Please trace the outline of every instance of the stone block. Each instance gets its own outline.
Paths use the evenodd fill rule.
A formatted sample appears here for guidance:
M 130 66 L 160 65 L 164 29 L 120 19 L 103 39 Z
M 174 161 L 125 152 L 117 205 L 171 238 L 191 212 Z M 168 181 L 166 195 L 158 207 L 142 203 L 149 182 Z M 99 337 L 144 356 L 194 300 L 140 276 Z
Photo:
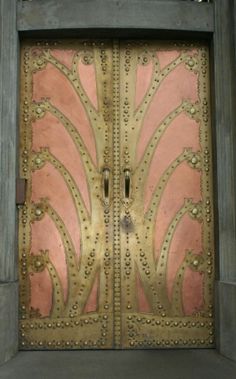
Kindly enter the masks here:
M 16 354 L 18 347 L 18 286 L 17 282 L 13 282 L 9 283 L 0 283 L 0 364 L 4 363 Z
M 218 344 L 218 348 L 221 354 L 227 357 L 236 361 L 236 283 L 230 282 L 218 282 L 218 313 L 219 311 L 218 319 L 219 337 Z

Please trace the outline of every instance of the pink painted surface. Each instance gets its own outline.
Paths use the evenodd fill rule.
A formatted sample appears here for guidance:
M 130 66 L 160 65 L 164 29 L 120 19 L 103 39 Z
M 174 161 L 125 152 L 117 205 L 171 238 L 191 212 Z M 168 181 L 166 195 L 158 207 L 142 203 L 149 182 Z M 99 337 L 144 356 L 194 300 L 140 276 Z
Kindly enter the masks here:
M 47 270 L 45 270 L 40 273 L 35 273 L 31 275 L 30 276 L 30 286 L 31 294 L 30 309 L 31 307 L 35 310 L 38 310 L 43 317 L 45 317 L 49 316 L 51 307 L 52 305 L 52 287 L 51 280 L 49 274 Z
M 168 258 L 168 267 L 169 269 L 167 273 L 168 292 L 169 298 L 171 298 L 173 282 L 178 269 L 180 266 L 184 258 L 187 251 L 191 250 L 197 253 L 201 250 L 201 224 L 190 218 L 188 214 L 185 214 L 181 221 L 178 225 L 170 246 L 170 250 Z
M 159 250 L 163 241 L 165 233 L 167 232 L 168 227 L 175 215 L 184 204 L 184 198 L 192 198 L 195 203 L 201 199 L 200 192 L 200 187 L 199 183 L 200 177 L 200 173 L 193 170 L 184 162 L 178 167 L 169 179 L 162 197 L 159 208 L 156 220 L 156 230 L 155 235 L 156 241 L 155 245 L 157 250 Z
M 136 277 L 136 286 L 138 290 L 137 292 L 138 294 L 137 298 L 138 304 L 138 311 L 142 313 L 151 313 L 151 308 L 145 293 L 140 277 L 140 276 L 137 272 Z
M 67 230 L 72 238 L 73 244 L 78 255 L 80 251 L 80 244 L 79 225 L 74 204 L 69 191 L 62 177 L 57 170 L 56 171 L 51 164 L 47 164 L 40 170 L 35 171 L 32 175 L 32 201 L 36 203 L 36 202 L 40 202 L 40 198 L 48 198 L 48 201 L 53 208 L 59 215 L 63 221 Z M 48 235 L 49 238 L 54 238 L 54 236 Z
M 34 222 L 32 225 L 32 237 L 31 252 L 38 252 L 41 250 L 48 250 L 50 259 L 57 271 L 59 277 L 61 281 L 64 293 L 64 300 L 66 300 L 67 294 L 67 274 L 64 250 L 61 238 L 53 222 L 47 214 L 40 222 Z M 42 316 L 46 316 L 50 314 L 51 304 L 52 303 L 51 296 L 52 286 L 50 276 L 46 273 L 47 269 L 43 272 L 34 274 L 31 278 L 31 306 L 39 309 Z
M 98 107 L 97 93 L 96 80 L 96 75 L 95 68 L 94 64 L 86 65 L 81 62 L 80 62 L 78 66 L 78 72 L 80 79 L 82 85 L 86 93 L 93 105 L 97 110 Z
M 145 66 L 145 65 L 138 64 L 136 72 L 136 89 L 135 96 L 136 94 L 135 103 L 135 107 L 137 108 L 140 104 L 144 97 L 150 85 L 152 77 L 153 71 L 153 65 L 151 61 L 150 62 L 150 63 Z
M 70 49 L 64 50 L 54 49 L 52 50 L 51 51 L 51 55 L 54 57 L 67 67 L 69 69 L 73 68 L 72 67 L 72 63 L 75 52 L 75 51 Z
M 53 168 L 51 164 L 47 163 L 41 170 L 35 171 L 32 175 L 32 201 L 36 203 L 40 202 L 41 198 L 47 198 L 51 206 L 52 206 L 62 219 L 69 233 L 74 245 L 77 255 L 80 255 L 80 244 L 79 225 L 73 203 L 66 186 L 60 174 Z M 38 253 L 39 250 L 49 250 L 49 255 L 56 268 L 64 290 L 64 297 L 66 300 L 67 292 L 67 271 L 64 250 L 60 236 L 55 226 L 49 216 L 45 216 L 43 219 L 32 224 L 32 252 Z M 41 297 L 41 305 L 44 309 L 46 305 L 50 303 L 50 293 L 45 294 L 45 298 Z M 59 187 L 61 191 L 57 191 Z M 33 295 L 32 298 L 34 300 Z
M 95 164 L 96 162 L 96 151 L 93 133 L 85 110 L 73 87 L 65 76 L 59 70 L 48 64 L 45 69 L 33 75 L 33 100 L 39 102 L 46 98 L 73 123 L 80 135 Z M 80 192 L 85 205 L 90 213 L 89 190 L 81 157 L 72 139 L 61 122 L 48 111 L 45 116 L 32 124 L 32 151 L 39 152 L 41 148 L 47 148 L 52 155 L 63 165 L 73 178 Z M 74 246 L 78 263 L 81 252 L 80 224 L 71 194 L 61 174 L 51 163 L 47 162 L 42 168 L 32 173 L 32 192 L 31 201 L 35 203 L 40 202 L 41 198 L 47 198 L 49 203 L 62 219 Z M 63 243 L 59 232 L 50 217 L 46 215 L 43 219 L 32 224 L 32 237 L 31 254 L 39 254 L 40 250 L 49 250 L 49 255 L 59 276 L 64 292 L 64 300 L 66 301 L 68 288 L 67 267 Z M 45 269 L 42 273 L 34 273 L 30 278 L 31 288 L 31 307 L 38 309 L 43 316 L 49 316 L 52 303 L 52 285 L 49 273 Z M 78 71 L 83 76 L 82 83 L 92 101 L 96 106 L 96 86 L 94 68 L 87 66 Z M 70 69 L 75 51 L 57 49 L 51 54 Z M 86 312 L 96 311 L 97 303 L 96 296 L 98 285 L 98 277 L 95 282 L 86 306 Z
M 145 117 L 144 124 L 141 133 L 137 149 L 137 158 L 140 159 L 151 137 L 158 126 L 170 112 L 174 110 L 179 106 L 180 106 L 183 100 L 188 100 L 193 102 L 197 102 L 197 77 L 194 73 L 187 70 L 183 62 L 181 65 L 177 66 L 175 70 L 170 73 L 161 84 L 152 101 Z
M 162 50 L 164 51 L 158 51 L 156 55 L 159 61 L 159 65 L 161 70 L 168 65 L 175 59 L 179 57 L 180 53 L 179 51 L 174 51 L 172 50 L 168 51 Z
M 33 143 L 32 147 L 33 151 L 38 152 L 44 147 L 48 148 L 50 152 L 68 171 L 75 181 L 77 185 L 87 209 L 90 211 L 89 190 L 86 181 L 86 177 L 81 157 L 72 139 L 61 122 L 54 116 L 51 113 L 47 112 L 43 118 L 36 121 L 33 125 Z
M 203 273 L 195 272 L 193 271 L 189 268 L 187 268 L 185 274 L 183 285 L 183 302 L 184 314 L 187 315 L 191 315 L 196 312 L 200 311 L 203 307 L 204 306 L 203 301 Z
M 56 68 L 49 63 L 45 69 L 37 72 L 34 76 L 33 96 L 33 100 L 40 102 L 44 98 L 49 98 L 49 101 L 57 108 L 74 124 L 81 136 L 86 146 L 89 151 L 94 162 L 96 162 L 96 152 L 94 136 L 85 110 L 81 102 L 72 85 L 64 75 Z
M 43 219 L 39 222 L 34 222 L 31 227 L 32 231 L 32 240 L 31 249 L 32 253 L 34 252 L 38 252 L 41 250 L 49 250 L 49 256 L 52 262 L 56 269 L 58 274 L 62 281 L 64 292 L 64 298 L 66 301 L 67 289 L 67 275 L 65 257 L 63 245 L 60 235 L 54 223 L 48 215 L 46 214 Z M 53 238 L 50 237 L 53 236 Z
M 137 161 L 141 161 L 145 150 L 158 127 L 168 114 L 181 105 L 182 101 L 187 100 L 194 103 L 198 100 L 197 75 L 186 68 L 185 64 L 181 63 L 165 78 L 154 96 L 145 116 L 137 148 Z M 156 187 L 162 175 L 176 158 L 183 152 L 184 148 L 191 148 L 194 153 L 200 150 L 199 135 L 199 124 L 182 111 L 171 123 L 160 140 L 149 167 L 144 196 L 144 212 L 147 211 Z M 176 169 L 167 182 L 158 210 L 154 231 L 155 258 L 158 260 L 163 242 L 169 226 L 178 211 L 184 204 L 184 199 L 190 198 L 195 202 L 201 201 L 201 190 L 200 185 L 201 173 L 191 168 L 187 163 L 183 162 Z M 175 231 L 169 250 L 166 283 L 169 300 L 171 300 L 175 276 L 185 256 L 187 250 L 191 250 L 196 254 L 202 251 L 202 224 L 195 220 L 191 219 L 189 215 L 185 215 L 179 223 Z M 183 305 L 185 314 L 189 315 L 201 308 L 203 300 L 202 296 L 203 276 L 199 273 L 187 269 L 184 279 L 183 290 Z M 143 98 L 150 76 L 151 66 L 145 66 L 137 69 L 138 76 L 136 84 L 136 102 Z M 178 51 L 159 51 L 157 54 L 161 70 L 179 56 Z M 141 287 L 137 283 L 139 307 L 145 309 L 145 303 Z
M 198 139 L 199 133 L 199 127 L 197 123 L 193 120 L 187 117 L 186 113 L 182 113 L 173 121 L 164 134 L 159 143 L 158 149 L 156 149 L 149 169 L 147 183 L 145 190 L 145 212 L 147 209 L 152 195 L 161 176 L 171 164 L 179 155 L 183 153 L 184 148 L 192 148 L 192 151 L 195 152 L 199 151 L 199 143 Z M 189 175 L 195 175 L 195 172 L 194 172 Z
M 99 277 L 100 276 L 96 275 L 92 288 L 85 307 L 84 312 L 85 313 L 95 312 L 97 310 L 98 300 L 99 279 Z

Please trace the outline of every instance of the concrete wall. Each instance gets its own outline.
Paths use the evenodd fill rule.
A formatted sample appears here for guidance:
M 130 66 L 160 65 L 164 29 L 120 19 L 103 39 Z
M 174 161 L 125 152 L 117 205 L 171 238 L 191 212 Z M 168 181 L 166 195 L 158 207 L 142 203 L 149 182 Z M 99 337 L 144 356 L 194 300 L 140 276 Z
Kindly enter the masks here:
M 167 36 L 171 38 L 195 36 L 208 38 L 212 46 L 212 104 L 215 117 L 213 125 L 215 146 L 215 199 L 217 263 L 218 271 L 216 286 L 216 304 L 217 324 L 216 329 L 218 350 L 226 356 L 236 360 L 236 185 L 236 148 L 235 108 L 236 92 L 235 70 L 236 66 L 235 54 L 234 23 L 234 0 L 215 0 L 214 4 L 201 3 L 178 0 L 66 0 L 34 0 L 30 1 L 0 0 L 0 135 L 1 139 L 0 150 L 0 267 L 0 363 L 5 361 L 17 352 L 17 313 L 18 305 L 16 244 L 17 238 L 15 196 L 15 181 L 17 165 L 17 136 L 18 124 L 17 120 L 18 98 L 18 31 L 22 36 L 50 36 L 54 35 L 67 36 L 94 36 L 95 31 L 110 37 L 126 36 L 157 37 Z
M 236 360 L 236 127 L 236 111 L 235 107 L 236 101 L 236 82 L 235 78 L 236 68 L 235 52 L 234 51 L 236 40 L 233 32 L 236 25 L 234 19 L 235 9 L 233 0 L 215 0 L 215 29 L 213 38 L 214 68 L 214 82 L 213 96 L 215 123 L 215 178 L 216 210 L 217 220 L 216 231 L 217 261 L 218 273 L 216 287 L 216 311 L 217 321 L 216 325 L 217 347 L 221 354 L 229 358 Z
M 16 158 L 17 105 L 18 97 L 17 89 L 18 83 L 18 37 L 16 27 L 16 0 L 0 0 L 0 362 L 4 362 L 17 352 L 18 338 L 17 322 L 18 305 L 16 243 L 16 219 L 15 196 Z

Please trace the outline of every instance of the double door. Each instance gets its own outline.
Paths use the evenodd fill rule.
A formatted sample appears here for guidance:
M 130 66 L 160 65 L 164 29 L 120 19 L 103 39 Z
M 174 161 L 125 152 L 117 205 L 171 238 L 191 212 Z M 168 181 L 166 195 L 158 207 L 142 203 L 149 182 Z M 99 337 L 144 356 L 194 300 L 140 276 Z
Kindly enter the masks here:
M 26 41 L 22 43 L 21 65 L 20 166 L 20 175 L 27 181 L 25 202 L 19 209 L 20 336 L 22 349 L 135 348 L 209 347 L 214 345 L 213 304 L 214 260 L 212 198 L 212 178 L 208 47 L 198 43 L 148 41 L 69 40 L 50 41 Z

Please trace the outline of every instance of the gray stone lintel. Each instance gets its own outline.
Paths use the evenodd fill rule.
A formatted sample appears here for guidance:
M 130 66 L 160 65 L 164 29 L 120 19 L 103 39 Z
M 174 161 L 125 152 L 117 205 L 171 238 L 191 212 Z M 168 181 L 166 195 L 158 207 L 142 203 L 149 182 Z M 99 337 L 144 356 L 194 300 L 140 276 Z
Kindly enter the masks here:
M 19 3 L 18 12 L 18 30 L 23 31 L 76 29 L 105 28 L 148 29 L 208 32 L 214 31 L 214 8 L 212 3 L 203 3 L 179 1 L 153 0 L 69 0 L 41 0 L 39 1 L 23 1 Z
M 4 363 L 16 354 L 18 347 L 18 286 L 17 282 L 13 282 L 9 283 L 0 283 L 0 364 Z

